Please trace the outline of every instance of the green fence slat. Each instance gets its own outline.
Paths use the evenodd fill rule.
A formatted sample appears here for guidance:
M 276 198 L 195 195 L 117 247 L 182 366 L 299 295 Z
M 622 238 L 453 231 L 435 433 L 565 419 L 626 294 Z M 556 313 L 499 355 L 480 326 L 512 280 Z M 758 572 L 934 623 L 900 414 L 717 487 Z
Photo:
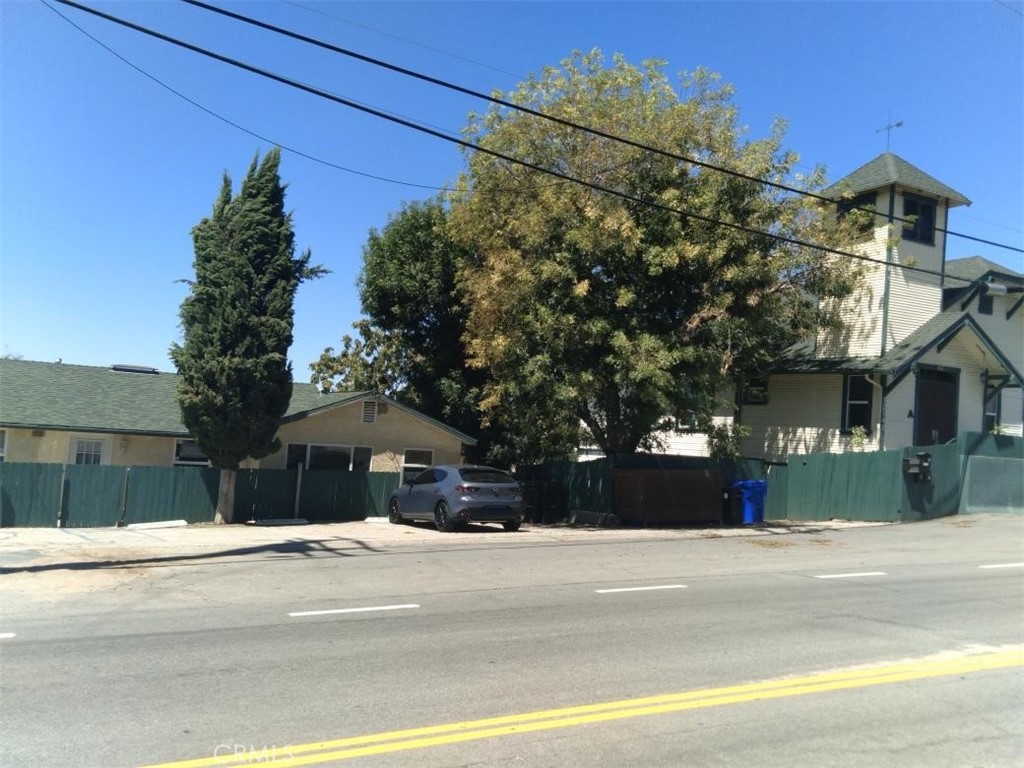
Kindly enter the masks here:
M 240 470 L 236 473 L 235 490 L 234 517 L 235 522 L 244 522 L 254 520 L 289 519 L 295 517 L 295 489 L 298 470 L 259 469 L 257 470 Z
M 317 521 L 349 521 L 364 520 L 370 516 L 379 517 L 387 514 L 387 502 L 390 494 L 400 483 L 399 473 L 375 472 L 358 472 L 315 470 L 303 472 L 300 499 L 300 517 Z
M 766 471 L 767 490 L 765 502 L 765 510 L 764 515 L 766 520 L 783 520 L 788 518 L 789 467 L 784 465 L 769 465 Z
M 983 456 L 964 457 L 967 463 L 963 491 L 958 512 L 962 514 L 983 513 L 1024 513 L 1024 463 L 1019 458 Z
M 174 520 L 184 520 L 189 523 L 199 523 L 212 522 L 216 508 L 220 471 L 210 467 L 155 467 L 141 466 L 131 468 L 128 477 L 124 524 L 159 522 Z
M 62 526 L 70 528 L 87 527 L 112 527 L 117 525 L 121 516 L 123 490 L 127 467 L 116 466 L 67 465 L 65 475 L 65 484 L 62 507 Z
M 0 462 L 0 527 L 57 527 L 58 509 L 61 499 L 61 481 L 64 469 L 62 465 L 12 462 Z

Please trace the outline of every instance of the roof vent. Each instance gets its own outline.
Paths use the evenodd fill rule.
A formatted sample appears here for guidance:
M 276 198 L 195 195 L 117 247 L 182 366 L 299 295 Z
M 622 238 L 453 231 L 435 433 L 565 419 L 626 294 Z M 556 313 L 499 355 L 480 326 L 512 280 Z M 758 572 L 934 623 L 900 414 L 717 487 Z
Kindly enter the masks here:
M 111 370 L 118 372 L 152 375 L 156 375 L 159 373 L 158 369 L 151 367 L 126 364 L 116 364 L 111 366 Z
M 377 402 L 374 400 L 364 400 L 362 406 L 362 423 L 375 423 L 377 419 Z

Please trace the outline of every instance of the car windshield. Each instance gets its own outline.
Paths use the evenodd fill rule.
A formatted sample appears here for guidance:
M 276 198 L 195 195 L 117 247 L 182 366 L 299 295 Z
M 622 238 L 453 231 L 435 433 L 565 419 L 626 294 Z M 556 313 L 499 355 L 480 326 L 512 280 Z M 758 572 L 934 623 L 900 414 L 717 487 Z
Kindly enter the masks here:
M 498 470 L 483 468 L 476 468 L 472 469 L 464 469 L 460 470 L 460 474 L 463 480 L 467 482 L 486 483 L 500 483 L 511 484 L 516 482 L 511 476 L 504 472 Z

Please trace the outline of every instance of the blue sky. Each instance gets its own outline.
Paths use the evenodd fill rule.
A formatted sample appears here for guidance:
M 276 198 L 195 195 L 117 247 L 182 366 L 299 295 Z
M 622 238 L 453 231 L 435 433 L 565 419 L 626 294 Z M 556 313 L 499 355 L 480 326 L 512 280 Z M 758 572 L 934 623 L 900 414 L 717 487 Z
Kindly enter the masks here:
M 210 211 L 225 170 L 238 183 L 254 156 L 277 144 L 375 178 L 336 169 L 284 150 L 282 168 L 298 244 L 333 273 L 299 288 L 292 358 L 296 380 L 308 380 L 310 364 L 361 316 L 356 284 L 367 234 L 408 201 L 426 198 L 456 177 L 464 161 L 455 146 L 213 62 L 66 7 L 54 6 L 88 33 L 139 68 L 210 111 L 205 112 L 124 63 L 37 0 L 2 0 L 0 9 L 0 353 L 92 365 L 134 363 L 172 370 L 167 347 L 179 338 L 178 311 L 192 273 L 191 228 Z M 787 146 L 800 154 L 805 170 L 822 163 L 833 181 L 886 150 L 886 122 L 904 121 L 891 135 L 891 150 L 972 199 L 972 207 L 954 209 L 949 229 L 1024 248 L 1024 4 L 1016 0 L 957 2 L 514 2 L 264 2 L 224 3 L 233 10 L 478 90 L 510 89 L 527 74 L 559 61 L 576 49 L 623 53 L 629 61 L 664 58 L 670 73 L 707 66 L 736 87 L 735 102 L 752 139 L 767 134 L 775 116 L 788 119 Z M 263 32 L 171 0 L 114 3 L 85 0 L 86 4 L 358 101 L 455 133 L 486 104 Z M 951 237 L 947 257 L 981 255 L 1024 272 L 1024 255 Z M 208 112 L 266 138 L 264 142 Z

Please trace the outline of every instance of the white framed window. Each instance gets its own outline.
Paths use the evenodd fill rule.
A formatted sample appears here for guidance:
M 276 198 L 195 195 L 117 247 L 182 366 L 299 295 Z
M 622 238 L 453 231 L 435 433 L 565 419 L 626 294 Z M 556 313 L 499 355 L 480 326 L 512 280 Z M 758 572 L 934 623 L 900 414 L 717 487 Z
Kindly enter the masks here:
M 935 245 L 936 201 L 931 199 L 909 194 L 903 194 L 903 216 L 905 220 L 903 224 L 902 235 L 905 240 L 923 243 L 929 245 Z
M 375 423 L 377 419 L 378 409 L 376 400 L 364 400 L 362 404 L 362 423 Z
M 842 432 L 848 434 L 856 427 L 862 427 L 869 436 L 872 432 L 873 386 L 863 375 L 846 375 L 844 379 L 843 395 Z
M 209 466 L 211 462 L 195 440 L 189 439 L 177 439 L 175 442 L 175 447 L 173 463 L 176 466 Z
M 434 463 L 433 458 L 433 451 L 429 449 L 405 449 L 403 456 L 402 475 L 402 482 L 404 483 L 413 479 L 417 476 L 424 470 Z
M 356 446 L 320 444 L 290 443 L 286 450 L 286 468 L 293 469 L 301 466 L 305 469 L 313 470 L 370 471 L 372 466 L 373 448 L 365 446 Z
M 6 453 L 6 430 L 0 430 L 0 463 L 3 463 L 5 461 Z
M 68 463 L 79 465 L 106 465 L 110 463 L 110 438 L 98 435 L 70 435 Z
M 987 395 L 984 403 L 984 407 L 982 431 L 985 433 L 991 433 L 995 431 L 1000 424 L 1001 418 L 1001 390 Z

